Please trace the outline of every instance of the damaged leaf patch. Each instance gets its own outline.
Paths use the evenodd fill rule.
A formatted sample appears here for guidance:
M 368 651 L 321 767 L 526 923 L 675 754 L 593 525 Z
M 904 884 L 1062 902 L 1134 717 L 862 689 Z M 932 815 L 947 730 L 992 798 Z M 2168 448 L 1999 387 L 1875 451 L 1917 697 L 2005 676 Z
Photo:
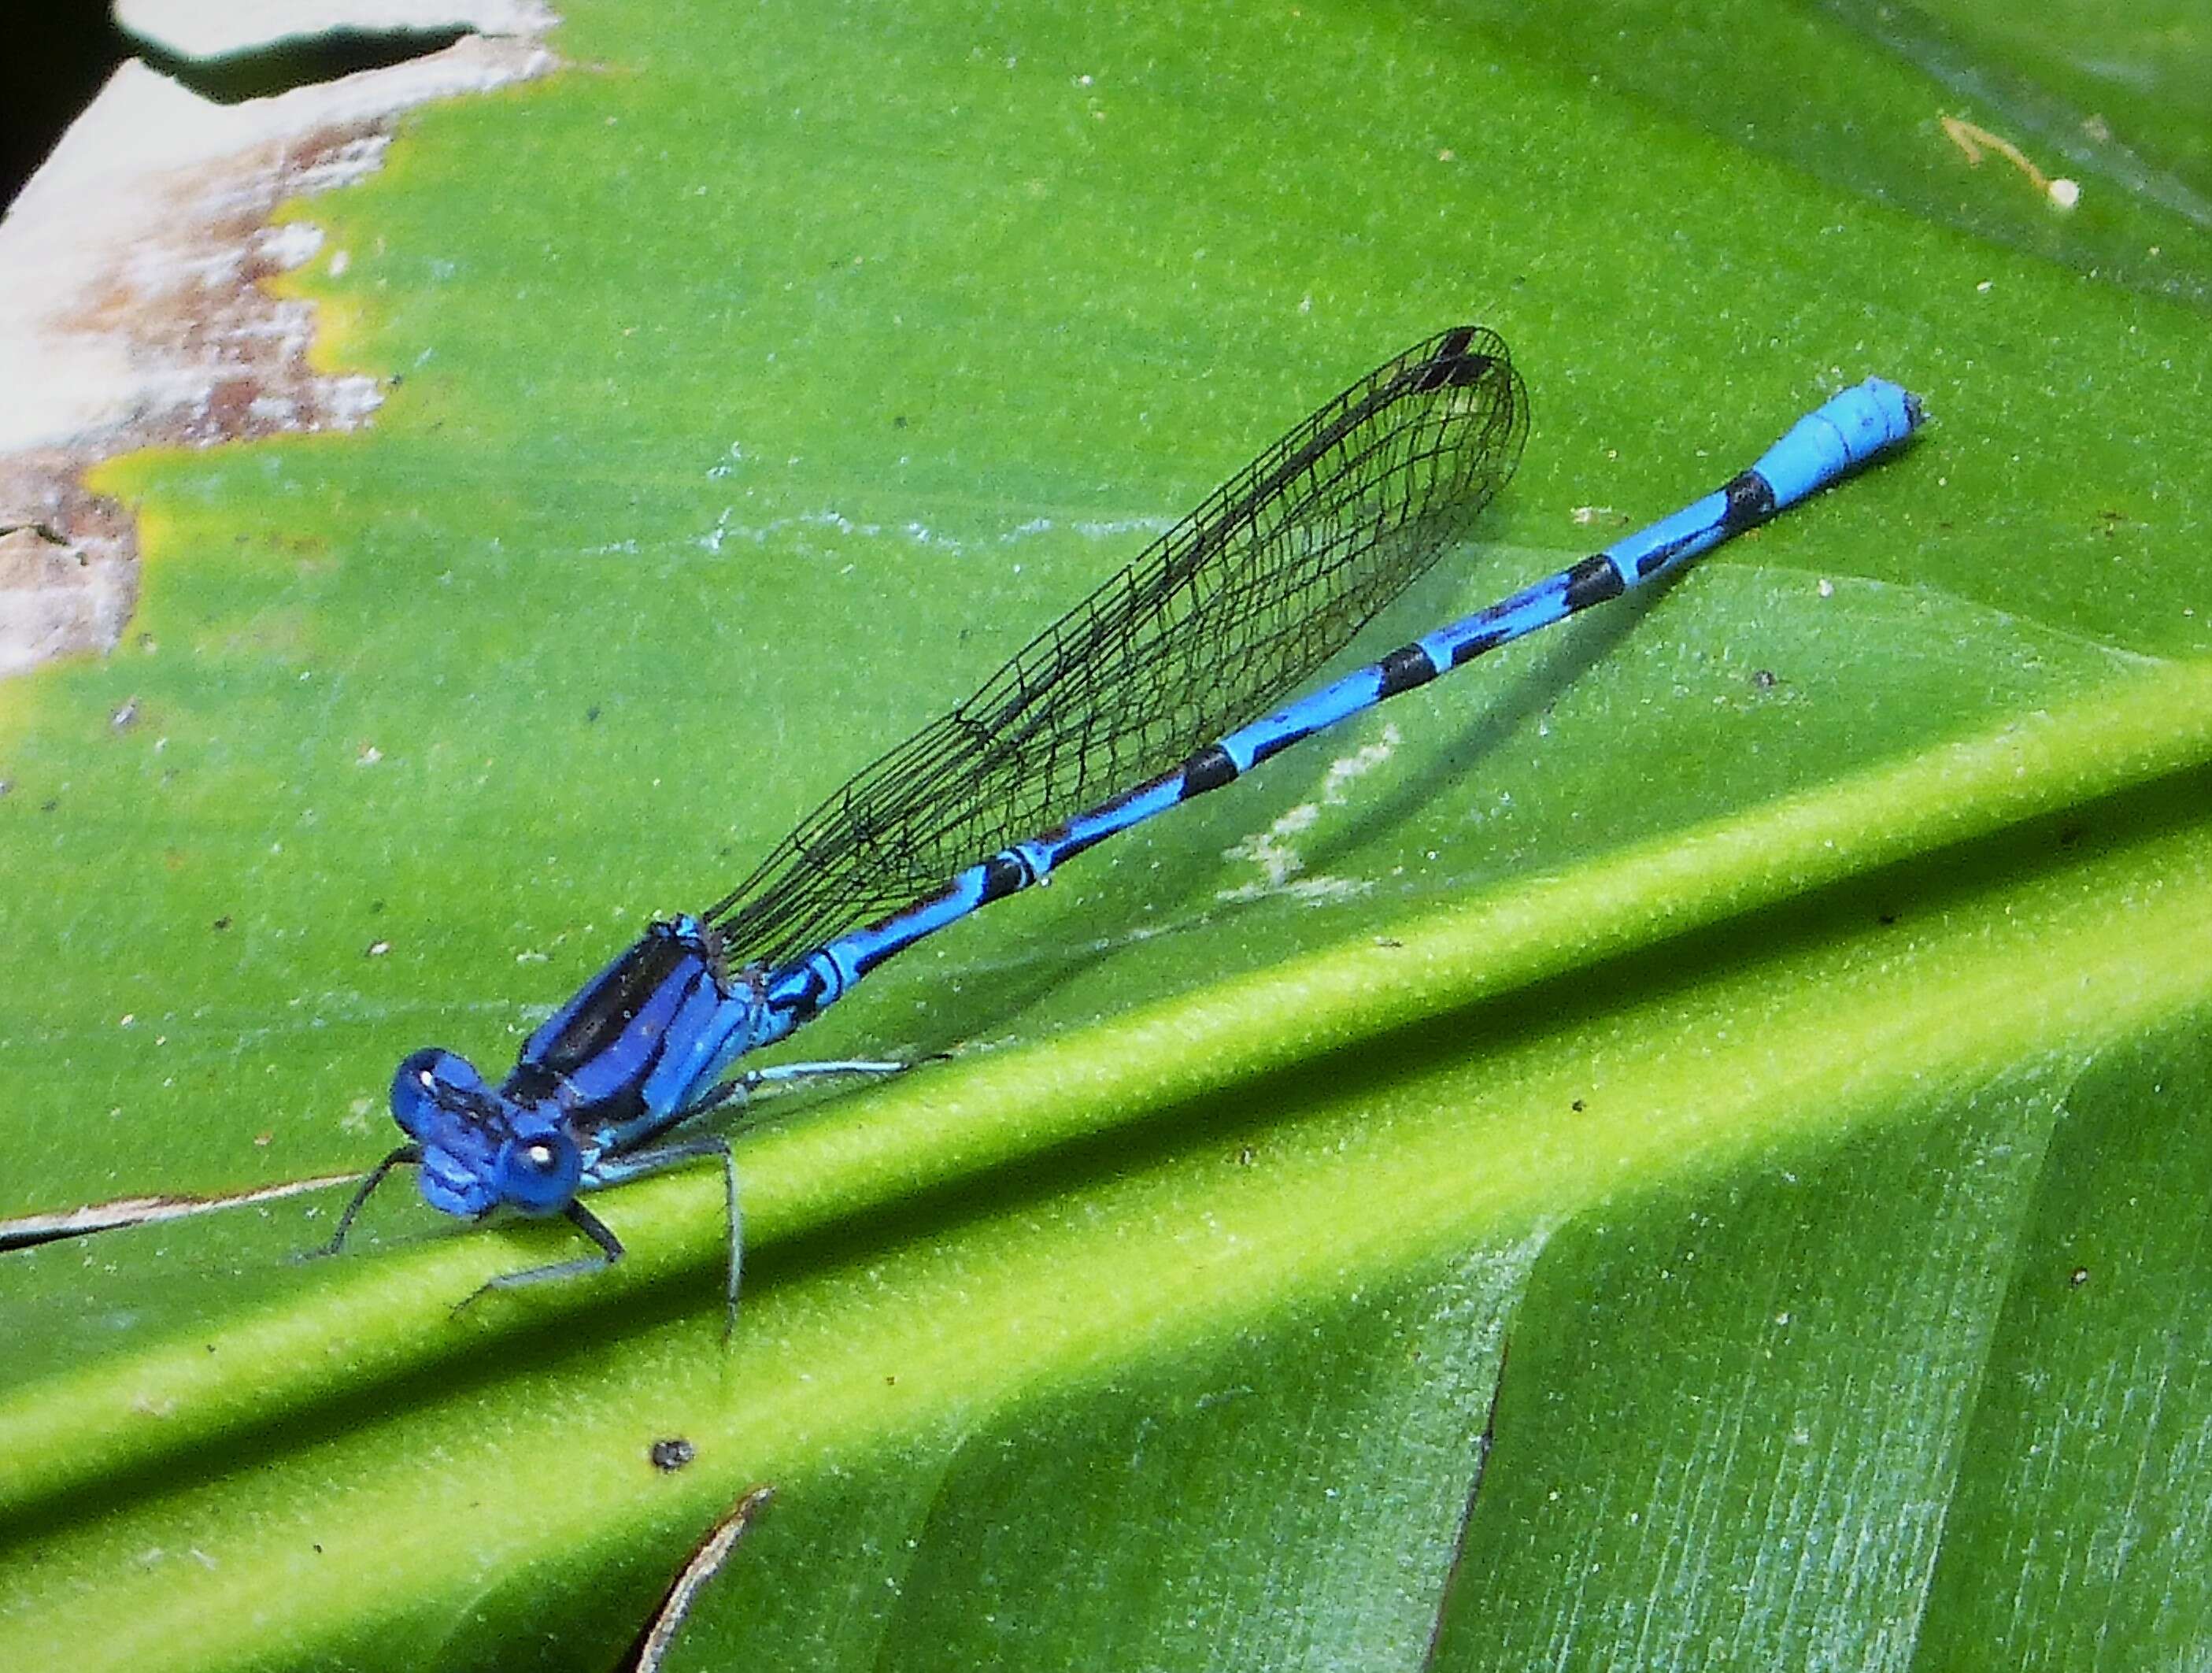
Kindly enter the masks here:
M 220 105 L 136 60 L 121 67 L 0 222 L 0 386 L 21 394 L 0 407 L 0 676 L 20 672 L 58 656 L 113 648 L 136 600 L 137 550 L 132 522 L 118 504 L 82 487 L 85 472 L 108 458 L 150 446 L 198 447 L 281 435 L 352 429 L 367 423 L 383 398 L 376 379 L 317 374 L 308 363 L 316 321 L 311 303 L 272 294 L 269 280 L 314 258 L 322 235 L 310 222 L 269 223 L 278 204 L 351 184 L 379 167 L 401 111 L 547 73 L 556 62 L 532 33 L 493 38 L 471 33 L 427 56 L 269 97 Z M 544 28 L 550 15 L 514 15 Z

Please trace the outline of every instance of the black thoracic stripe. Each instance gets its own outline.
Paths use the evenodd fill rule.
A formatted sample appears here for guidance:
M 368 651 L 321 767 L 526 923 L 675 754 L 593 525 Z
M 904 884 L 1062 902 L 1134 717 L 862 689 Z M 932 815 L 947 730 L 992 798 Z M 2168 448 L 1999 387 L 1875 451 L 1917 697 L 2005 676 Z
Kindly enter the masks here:
M 1189 757 L 1182 769 L 1182 784 L 1177 800 L 1184 800 L 1215 789 L 1237 779 L 1239 770 L 1233 758 L 1217 743 L 1207 745 Z
M 540 1065 L 521 1064 L 507 1077 L 501 1086 L 502 1094 L 518 1103 L 536 1104 L 553 1096 L 564 1078 Z
M 1622 576 L 1613 560 L 1601 554 L 1582 560 L 1568 571 L 1565 578 L 1565 601 L 1567 611 L 1571 613 L 1620 596 L 1626 588 Z
M 1436 678 L 1437 672 L 1431 659 L 1419 643 L 1409 643 L 1389 653 L 1378 664 L 1379 673 L 1378 702 L 1425 684 Z
M 1760 526 L 1776 515 L 1778 508 L 1773 488 L 1756 470 L 1747 470 L 1728 482 L 1723 490 L 1727 501 L 1722 525 L 1730 534 Z

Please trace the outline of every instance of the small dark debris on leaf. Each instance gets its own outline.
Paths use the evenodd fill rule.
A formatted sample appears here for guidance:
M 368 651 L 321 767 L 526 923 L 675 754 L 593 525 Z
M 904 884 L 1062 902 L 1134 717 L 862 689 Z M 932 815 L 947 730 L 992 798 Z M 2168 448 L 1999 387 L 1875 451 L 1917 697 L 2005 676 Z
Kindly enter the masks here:
M 665 1473 L 674 1473 L 689 1465 L 696 1457 L 696 1449 L 691 1442 L 683 1437 L 671 1437 L 655 1440 L 648 1449 L 648 1457 L 654 1468 Z

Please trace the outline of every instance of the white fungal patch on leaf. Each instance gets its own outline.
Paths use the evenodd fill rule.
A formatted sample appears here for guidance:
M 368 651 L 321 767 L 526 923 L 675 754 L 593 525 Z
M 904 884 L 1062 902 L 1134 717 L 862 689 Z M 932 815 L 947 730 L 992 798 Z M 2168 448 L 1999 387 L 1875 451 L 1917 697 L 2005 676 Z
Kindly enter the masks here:
M 1264 831 L 1254 834 L 1225 851 L 1224 858 L 1257 864 L 1264 873 L 1261 879 L 1219 891 L 1218 897 L 1228 901 L 1256 899 L 1276 893 L 1316 901 L 1340 899 L 1366 892 L 1373 885 L 1367 880 L 1323 876 L 1304 877 L 1305 862 L 1295 842 L 1319 823 L 1323 809 L 1346 804 L 1352 783 L 1390 759 L 1402 739 L 1395 726 L 1386 725 L 1377 739 L 1331 762 L 1316 800 L 1288 809 Z

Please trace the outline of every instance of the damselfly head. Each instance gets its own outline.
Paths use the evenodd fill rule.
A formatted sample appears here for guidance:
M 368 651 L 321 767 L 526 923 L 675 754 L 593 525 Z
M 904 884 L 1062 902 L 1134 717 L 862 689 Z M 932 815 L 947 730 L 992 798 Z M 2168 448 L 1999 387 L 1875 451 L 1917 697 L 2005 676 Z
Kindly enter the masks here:
M 452 1052 L 430 1047 L 409 1056 L 394 1075 L 391 1103 L 396 1121 L 422 1147 L 420 1185 L 426 1200 L 443 1212 L 475 1218 L 506 1206 L 532 1215 L 558 1212 L 574 1198 L 581 1177 L 582 1159 L 575 1141 L 555 1110 L 514 1101 L 488 1087 L 470 1062 Z

